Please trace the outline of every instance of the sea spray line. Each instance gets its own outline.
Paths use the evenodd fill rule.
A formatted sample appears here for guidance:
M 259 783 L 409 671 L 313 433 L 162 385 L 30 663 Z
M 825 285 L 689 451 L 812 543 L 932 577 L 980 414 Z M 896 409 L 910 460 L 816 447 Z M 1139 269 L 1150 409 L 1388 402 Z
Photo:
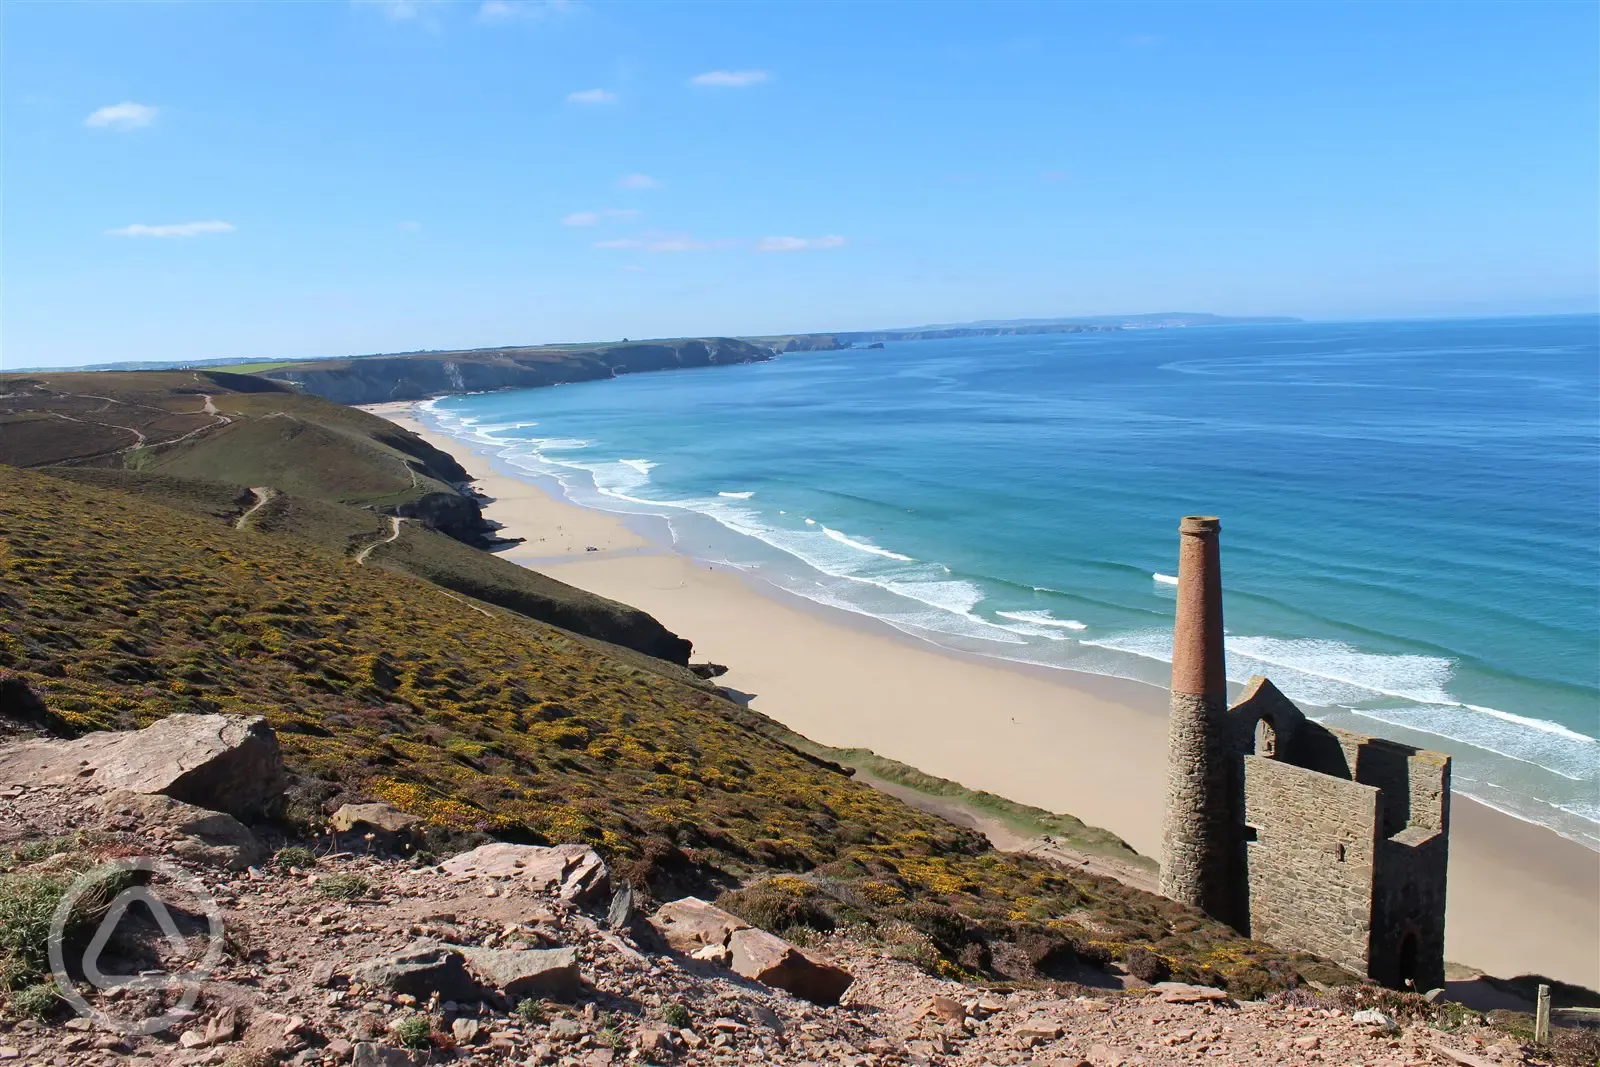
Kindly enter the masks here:
M 857 573 L 844 558 L 819 557 L 814 539 L 799 544 L 783 532 L 760 522 L 757 512 L 720 505 L 716 500 L 666 500 L 634 495 L 650 483 L 649 472 L 659 464 L 647 459 L 632 458 L 609 462 L 584 463 L 543 454 L 556 441 L 567 447 L 586 447 L 590 442 L 559 438 L 505 439 L 471 429 L 481 440 L 503 448 L 499 455 L 518 467 L 527 460 L 587 473 L 598 494 L 650 508 L 668 507 L 703 514 L 729 529 L 754 538 L 792 556 L 821 573 L 837 579 L 865 584 L 934 609 L 934 613 L 876 612 L 852 604 L 850 609 L 896 626 L 1005 644 L 1017 644 L 1011 630 L 975 614 L 971 609 L 984 598 L 981 590 L 970 582 L 940 580 L 950 569 L 937 564 L 937 573 L 925 565 L 909 573 L 886 576 Z M 913 558 L 856 540 L 825 526 L 820 527 L 827 539 L 855 551 L 901 563 L 917 563 Z M 574 489 L 557 471 L 553 473 L 566 492 Z M 821 525 L 808 517 L 807 525 Z M 537 468 L 522 468 L 541 474 Z
M 1157 583 L 1169 585 L 1178 585 L 1178 577 L 1157 572 L 1151 575 L 1152 579 Z
M 754 495 L 754 491 L 742 491 L 738 492 L 730 491 L 719 491 L 718 495 L 719 497 L 735 499 L 749 499 Z
M 903 562 L 915 562 L 912 557 L 907 556 L 861 541 L 854 539 L 839 531 L 823 525 L 822 529 L 825 535 L 838 542 L 868 553 Z
M 1082 631 L 1087 629 L 1087 625 L 1077 620 L 1069 619 L 1063 620 L 1055 618 L 1049 611 L 1039 610 L 1037 611 L 996 611 L 998 616 L 1022 622 L 1048 627 L 1056 627 L 1076 631 Z

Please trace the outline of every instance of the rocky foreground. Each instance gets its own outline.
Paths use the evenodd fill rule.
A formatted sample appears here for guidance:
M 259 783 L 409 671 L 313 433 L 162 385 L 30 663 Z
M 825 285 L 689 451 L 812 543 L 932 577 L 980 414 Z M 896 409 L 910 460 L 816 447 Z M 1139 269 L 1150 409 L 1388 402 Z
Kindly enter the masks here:
M 282 779 L 274 737 L 259 721 L 180 715 L 136 735 L 100 735 L 78 742 L 25 742 L 0 748 L 0 953 L 13 987 L 0 1028 L 0 1060 L 46 1064 L 420 1065 L 430 1063 L 607 1064 L 1090 1064 L 1515 1064 L 1543 1062 L 1527 1047 L 1464 1016 L 1450 1033 L 1360 1008 L 1361 994 L 1292 994 L 1261 1002 L 1235 1002 L 1223 990 L 1107 975 L 1106 987 L 979 988 L 937 978 L 844 933 L 796 946 L 693 897 L 635 915 L 631 889 L 613 884 L 602 858 L 585 846 L 491 843 L 446 858 L 407 853 L 415 820 L 382 805 L 351 805 L 334 813 L 329 834 L 310 842 L 279 843 L 264 819 Z M 137 857 L 166 865 L 132 879 L 172 908 L 176 930 L 164 928 L 152 909 L 130 908 L 118 923 L 111 890 L 84 896 L 88 912 L 62 943 L 80 1010 L 53 993 L 41 946 L 26 939 L 57 906 L 53 897 L 27 912 L 30 887 L 93 883 L 104 863 Z M 101 991 L 82 978 L 95 944 L 103 941 L 93 962 L 108 975 L 143 973 L 154 981 Z M 150 1034 L 129 1031 L 158 1016 L 168 1023 Z M 212 905 L 221 938 L 203 936 Z M 202 943 L 216 949 L 197 972 Z

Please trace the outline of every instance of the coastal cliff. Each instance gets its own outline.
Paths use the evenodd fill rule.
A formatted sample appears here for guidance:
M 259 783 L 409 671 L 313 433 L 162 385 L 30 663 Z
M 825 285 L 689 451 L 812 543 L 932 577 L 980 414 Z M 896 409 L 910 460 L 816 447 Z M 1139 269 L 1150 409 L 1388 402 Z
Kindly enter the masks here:
M 475 392 L 538 387 L 608 378 L 627 373 L 757 362 L 773 358 L 770 348 L 731 338 L 699 338 L 587 346 L 506 348 L 414 353 L 298 363 L 262 372 L 264 376 L 334 402 L 350 405 L 421 399 L 453 392 Z

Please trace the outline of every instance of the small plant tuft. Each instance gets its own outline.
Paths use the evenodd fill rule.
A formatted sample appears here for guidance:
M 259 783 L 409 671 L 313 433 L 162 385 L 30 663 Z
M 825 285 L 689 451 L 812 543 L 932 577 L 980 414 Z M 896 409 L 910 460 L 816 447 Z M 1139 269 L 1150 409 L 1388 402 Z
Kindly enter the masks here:
M 671 1028 L 679 1030 L 689 1028 L 692 1023 L 692 1017 L 687 1007 L 680 1002 L 670 1002 L 663 1007 L 662 1012 L 663 1019 Z
M 390 1031 L 395 1040 L 403 1047 L 414 1049 L 425 1049 L 431 1047 L 432 1023 L 428 1017 L 420 1015 L 412 1015 L 397 1022 Z
M 11 994 L 9 1000 L 11 1011 L 21 1018 L 44 1021 L 53 1016 L 60 1006 L 60 998 L 54 986 L 46 982 L 30 985 Z
M 546 1021 L 547 1015 L 540 1001 L 533 999 L 524 999 L 515 1007 L 515 1013 L 522 1022 L 533 1024 L 540 1024 Z
M 277 851 L 274 857 L 274 865 L 283 870 L 313 868 L 317 862 L 317 857 L 310 849 L 300 846 L 288 846 Z
M 352 873 L 337 873 L 324 878 L 317 883 L 317 890 L 327 896 L 344 900 L 353 900 L 365 896 L 371 887 L 369 881 L 360 875 Z

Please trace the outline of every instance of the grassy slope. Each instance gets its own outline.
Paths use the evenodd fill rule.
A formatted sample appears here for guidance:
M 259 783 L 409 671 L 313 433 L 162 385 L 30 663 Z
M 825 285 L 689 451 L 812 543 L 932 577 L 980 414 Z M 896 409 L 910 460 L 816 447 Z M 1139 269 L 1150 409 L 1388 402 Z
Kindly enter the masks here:
M 421 517 L 406 524 L 401 542 L 373 560 L 597 639 L 684 664 L 690 645 L 638 610 L 569 587 L 422 527 L 429 523 L 463 536 L 477 531 L 478 506 L 450 485 L 467 477 L 452 458 L 378 416 L 297 393 L 257 377 L 211 372 L 144 372 L 0 376 L 0 412 L 0 463 L 48 468 L 80 480 L 137 494 L 229 523 L 255 500 L 245 487 L 270 486 L 277 494 L 249 519 L 252 530 L 303 536 L 339 554 L 353 554 L 388 533 L 388 520 L 370 509 Z M 145 432 L 147 444 L 130 450 L 137 437 L 123 425 Z M 203 410 L 210 395 L 216 415 Z
M 536 622 L 479 608 L 423 581 L 353 562 L 296 537 L 231 528 L 124 494 L 0 466 L 0 666 L 26 682 L 65 727 L 81 729 L 136 726 L 179 711 L 261 713 L 276 727 L 306 797 L 376 796 L 442 826 L 524 840 L 593 842 L 630 880 L 663 896 L 757 882 L 728 902 L 779 928 L 860 920 L 893 946 L 946 973 L 1016 973 L 1016 962 L 1073 945 L 1090 959 L 1146 946 L 1169 959 L 1178 976 L 1220 979 L 1247 993 L 1282 985 L 1297 971 L 1329 978 L 1328 965 L 1245 940 L 1179 905 L 1111 882 L 991 851 L 979 836 L 907 807 L 768 737 L 776 725 L 719 697 L 630 665 Z

